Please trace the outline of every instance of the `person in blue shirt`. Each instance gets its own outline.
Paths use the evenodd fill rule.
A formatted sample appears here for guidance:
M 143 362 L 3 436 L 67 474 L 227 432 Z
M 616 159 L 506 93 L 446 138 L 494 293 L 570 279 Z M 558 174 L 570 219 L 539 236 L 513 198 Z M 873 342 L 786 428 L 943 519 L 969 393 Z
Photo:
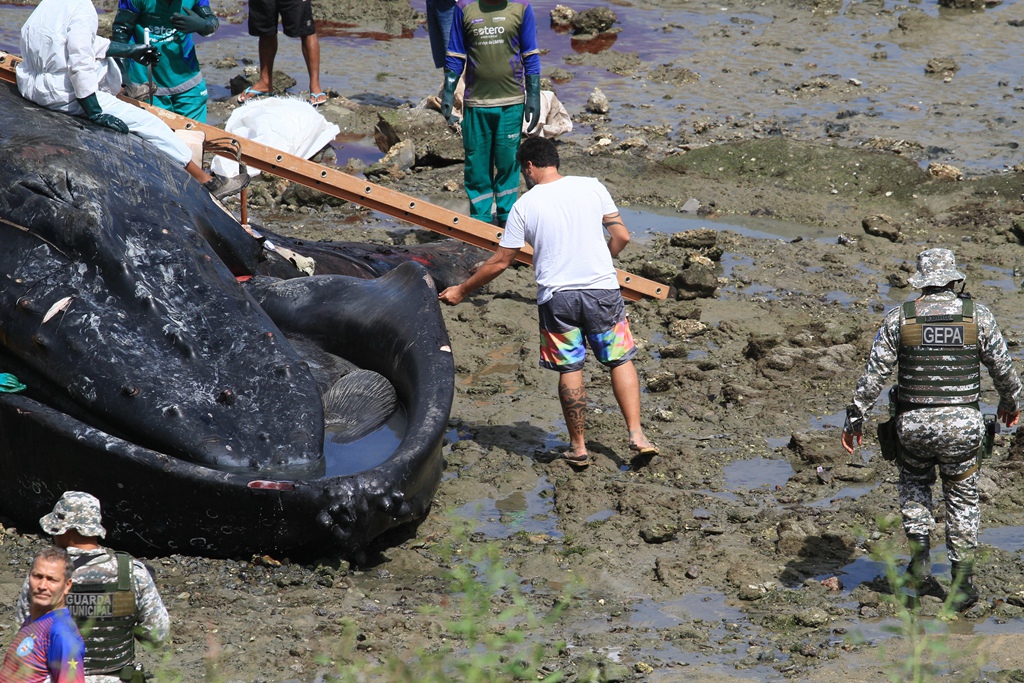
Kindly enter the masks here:
M 160 52 L 160 59 L 149 67 L 133 62 L 129 63 L 124 73 L 126 84 L 132 92 L 138 92 L 147 85 L 151 74 L 155 87 L 152 104 L 202 122 L 206 122 L 208 93 L 206 82 L 199 65 L 193 35 L 211 36 L 220 25 L 206 0 L 120 0 L 113 27 L 114 42 L 144 44 L 147 29 L 149 34 L 149 44 Z

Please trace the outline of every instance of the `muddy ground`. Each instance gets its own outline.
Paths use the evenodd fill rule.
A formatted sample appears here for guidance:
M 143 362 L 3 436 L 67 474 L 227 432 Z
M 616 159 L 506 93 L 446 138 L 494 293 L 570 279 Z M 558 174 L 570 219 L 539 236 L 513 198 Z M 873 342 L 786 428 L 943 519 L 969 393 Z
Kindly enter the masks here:
M 564 172 L 603 179 L 622 208 L 643 209 L 641 229 L 618 266 L 674 286 L 673 297 L 630 304 L 631 327 L 638 340 L 645 427 L 662 452 L 643 467 L 632 463 L 606 372 L 588 365 L 588 446 L 597 463 L 579 473 L 557 457 L 567 443 L 551 374 L 537 367 L 535 294 L 529 269 L 518 267 L 446 314 L 456 360 L 457 388 L 446 452 L 447 470 L 430 515 L 417 527 L 391 536 L 356 562 L 263 557 L 224 562 L 178 556 L 149 558 L 174 623 L 173 645 L 146 657 L 151 666 L 191 680 L 316 680 L 353 662 L 378 662 L 455 644 L 451 623 L 460 603 L 444 578 L 457 519 L 471 519 L 474 533 L 460 542 L 462 556 L 493 542 L 535 611 L 566 604 L 556 624 L 529 628 L 529 638 L 552 644 L 541 669 L 575 680 L 717 681 L 790 679 L 804 681 L 887 681 L 910 647 L 884 630 L 895 624 L 871 550 L 893 545 L 900 563 L 906 554 L 896 517 L 895 468 L 879 458 L 872 434 L 853 458 L 838 447 L 842 415 L 883 312 L 913 294 L 905 284 L 919 250 L 933 245 L 954 248 L 973 295 L 992 308 L 1018 360 L 1024 324 L 1019 285 L 1024 263 L 1024 174 L 1015 169 L 1022 77 L 1000 56 L 1019 40 L 1022 10 L 1012 3 L 968 13 L 881 2 L 767 2 L 687 7 L 665 0 L 615 4 L 625 30 L 604 37 L 606 50 L 566 48 L 570 38 L 546 29 L 548 4 L 538 3 L 545 77 L 562 68 L 557 88 L 577 129 L 559 140 Z M 353 32 L 325 45 L 325 80 L 335 95 L 322 111 L 352 141 L 371 141 L 380 116 L 415 146 L 417 162 L 364 167 L 379 157 L 338 145 L 338 161 L 408 194 L 456 208 L 463 206 L 459 144 L 433 111 L 415 108 L 441 78 L 428 64 L 420 5 L 380 1 L 318 4 L 317 15 Z M 952 680 L 1018 680 L 1024 667 L 1024 565 L 1015 526 L 1024 524 L 1023 449 L 1004 433 L 982 479 L 984 560 L 978 564 L 979 605 L 957 621 L 940 625 L 951 651 L 968 654 L 939 670 Z M 300 237 L 407 243 L 434 239 L 371 213 L 262 177 L 251 192 L 253 221 Z M 14 631 L 9 618 L 29 557 L 44 541 L 35 530 L 6 527 L 0 539 L 0 640 L 5 646 Z M 200 43 L 212 88 L 226 94 L 256 50 L 250 38 Z M 609 114 L 589 113 L 584 103 L 595 85 L 612 100 Z M 295 45 L 283 68 L 305 87 Z M 243 3 L 219 8 L 229 24 L 244 19 Z M 948 566 L 936 535 L 935 569 L 948 582 Z M 211 106 L 211 119 L 224 121 L 233 105 L 227 100 Z M 368 41 L 359 31 L 415 38 Z M 987 383 L 984 400 L 993 413 L 996 396 Z M 696 213 L 677 212 L 694 198 Z

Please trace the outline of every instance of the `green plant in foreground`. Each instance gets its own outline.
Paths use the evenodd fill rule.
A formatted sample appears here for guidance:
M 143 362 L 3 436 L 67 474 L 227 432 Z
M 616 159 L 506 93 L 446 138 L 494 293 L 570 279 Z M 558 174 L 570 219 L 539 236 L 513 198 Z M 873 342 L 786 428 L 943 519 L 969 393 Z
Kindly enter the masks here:
M 884 564 L 886 580 L 891 592 L 882 596 L 882 600 L 891 605 L 900 623 L 896 626 L 887 626 L 886 630 L 900 637 L 907 646 L 907 653 L 895 659 L 887 656 L 893 654 L 884 646 L 879 648 L 889 679 L 894 682 L 925 683 L 946 678 L 949 668 L 969 654 L 969 650 L 959 650 L 951 647 L 949 634 L 942 623 L 958 617 L 950 604 L 959 587 L 955 582 L 935 619 L 922 618 L 919 610 L 920 604 L 909 572 L 903 571 L 898 562 L 899 553 L 891 532 L 900 523 L 898 518 L 879 517 L 876 521 L 880 531 L 888 537 L 872 546 L 870 558 Z
M 465 683 L 503 683 L 515 681 L 538 681 L 542 683 L 556 683 L 564 677 L 562 672 L 544 673 L 541 668 L 544 660 L 564 647 L 564 642 L 549 643 L 545 640 L 544 627 L 556 621 L 564 610 L 566 598 L 560 597 L 546 614 L 539 615 L 527 599 L 515 574 L 506 568 L 497 542 L 470 543 L 471 524 L 466 520 L 455 520 L 451 540 L 438 549 L 447 564 L 446 577 L 449 583 L 451 600 L 445 608 L 427 608 L 425 612 L 444 617 L 442 627 L 445 637 L 440 645 L 430 648 L 421 648 L 411 657 L 390 656 L 380 662 L 369 662 L 359 656 L 339 657 L 350 663 L 340 668 L 336 681 L 350 683 L 373 680 L 388 683 L 446 683 L 455 680 Z

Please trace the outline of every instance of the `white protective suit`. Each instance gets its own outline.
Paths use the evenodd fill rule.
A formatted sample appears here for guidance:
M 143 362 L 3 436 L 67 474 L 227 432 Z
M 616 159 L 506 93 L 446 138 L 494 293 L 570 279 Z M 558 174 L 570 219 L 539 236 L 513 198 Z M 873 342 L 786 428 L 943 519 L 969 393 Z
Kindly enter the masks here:
M 85 114 L 77 100 L 95 93 L 102 111 L 123 121 L 131 132 L 141 137 L 184 166 L 191 160 L 191 151 L 162 120 L 145 110 L 118 99 L 116 95 L 121 89 L 121 73 L 114 59 L 105 57 L 110 41 L 97 35 L 99 18 L 90 0 L 42 0 L 22 27 L 20 45 L 23 61 L 16 68 L 18 88 L 23 97 L 49 109 L 76 115 Z

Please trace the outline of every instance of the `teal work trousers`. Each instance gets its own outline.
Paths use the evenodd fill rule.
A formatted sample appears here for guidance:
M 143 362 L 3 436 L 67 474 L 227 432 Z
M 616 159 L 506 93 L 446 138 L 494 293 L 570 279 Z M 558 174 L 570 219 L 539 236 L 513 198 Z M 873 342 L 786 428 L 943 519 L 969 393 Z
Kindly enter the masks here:
M 206 123 L 208 94 L 207 85 L 205 79 L 187 91 L 167 96 L 156 95 L 153 99 L 154 106 L 188 117 L 202 123 Z
M 505 222 L 518 194 L 520 167 L 516 159 L 522 126 L 524 105 L 520 104 L 500 107 L 465 107 L 462 125 L 463 141 L 465 154 L 464 183 L 470 203 L 472 217 L 490 223 L 495 212 L 499 221 Z

